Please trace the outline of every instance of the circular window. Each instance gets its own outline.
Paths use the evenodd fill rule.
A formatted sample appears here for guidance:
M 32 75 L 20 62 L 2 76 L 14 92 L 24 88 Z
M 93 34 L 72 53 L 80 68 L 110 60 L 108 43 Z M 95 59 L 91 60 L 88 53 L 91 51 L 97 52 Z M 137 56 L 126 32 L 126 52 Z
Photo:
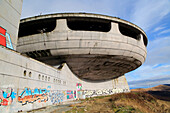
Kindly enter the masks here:
M 44 80 L 44 75 L 42 75 L 42 80 Z
M 61 84 L 61 80 L 58 80 L 58 83 Z
M 24 76 L 26 76 L 26 70 L 24 70 Z
M 41 76 L 40 73 L 38 77 L 40 80 Z
M 30 73 L 29 71 L 29 77 L 33 76 L 32 75 L 31 71 Z
M 66 81 L 63 81 L 63 84 L 66 85 Z

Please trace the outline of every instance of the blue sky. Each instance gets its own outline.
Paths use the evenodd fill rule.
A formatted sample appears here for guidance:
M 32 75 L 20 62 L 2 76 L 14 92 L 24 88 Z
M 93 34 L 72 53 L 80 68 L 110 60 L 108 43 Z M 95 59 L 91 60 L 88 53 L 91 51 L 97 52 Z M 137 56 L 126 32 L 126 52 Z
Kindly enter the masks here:
M 148 37 L 149 41 L 147 49 L 147 57 L 145 62 L 142 66 L 135 70 L 131 72 L 126 74 L 126 77 L 130 87 L 146 87 L 161 84 L 170 84 L 170 0 L 24 0 L 23 5 L 23 9 L 21 18 L 23 18 L 40 15 L 41 14 L 61 13 L 68 12 L 79 12 L 94 13 L 101 14 L 118 17 L 125 20 L 129 21 L 137 25 L 143 29 L 146 33 Z

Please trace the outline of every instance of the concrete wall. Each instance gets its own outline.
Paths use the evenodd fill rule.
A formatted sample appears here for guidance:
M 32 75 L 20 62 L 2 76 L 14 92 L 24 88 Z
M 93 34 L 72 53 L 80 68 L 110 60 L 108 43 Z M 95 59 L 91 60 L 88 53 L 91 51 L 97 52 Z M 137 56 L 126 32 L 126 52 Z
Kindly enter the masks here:
M 16 49 L 18 35 L 18 31 L 20 19 L 20 17 L 22 9 L 22 4 L 23 0 L 0 0 L 0 27 L 2 27 L 6 29 L 6 31 L 10 36 L 12 42 L 13 48 L 14 49 Z
M 13 51 L 8 50 L 5 48 L 0 47 L 0 76 L 0 112 L 12 112 L 25 111 L 42 107 L 59 103 L 60 102 L 65 102 L 77 99 L 78 98 L 82 98 L 89 97 L 93 96 L 106 95 L 123 92 L 128 92 L 129 88 L 125 78 L 125 76 L 120 77 L 116 79 L 104 82 L 99 83 L 93 82 L 88 82 L 78 79 L 70 70 L 66 63 L 61 70 L 47 65 L 30 58 L 21 55 Z

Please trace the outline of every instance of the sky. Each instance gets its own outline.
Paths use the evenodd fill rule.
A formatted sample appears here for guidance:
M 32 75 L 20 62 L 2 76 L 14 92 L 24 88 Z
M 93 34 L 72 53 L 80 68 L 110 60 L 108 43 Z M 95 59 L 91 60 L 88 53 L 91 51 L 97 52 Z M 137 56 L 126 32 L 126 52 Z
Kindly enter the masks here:
M 142 66 L 135 70 L 126 74 L 125 75 L 130 87 L 131 88 L 148 87 L 155 86 L 161 84 L 170 84 L 170 0 L 23 0 L 23 8 L 21 18 L 25 18 L 39 15 L 50 14 L 54 13 L 77 12 L 94 13 L 112 16 L 120 18 L 131 22 L 137 25 L 143 29 L 146 33 L 148 37 L 149 42 L 147 48 L 147 57 L 145 62 Z

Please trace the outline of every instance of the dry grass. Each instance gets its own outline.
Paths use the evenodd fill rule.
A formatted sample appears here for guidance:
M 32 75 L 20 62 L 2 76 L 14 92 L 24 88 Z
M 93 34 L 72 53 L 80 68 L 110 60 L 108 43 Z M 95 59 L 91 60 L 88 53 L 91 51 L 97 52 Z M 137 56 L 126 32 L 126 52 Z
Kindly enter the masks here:
M 140 92 L 133 92 L 129 93 L 115 94 L 110 96 L 104 97 L 105 96 L 100 97 L 96 97 L 87 99 L 82 102 L 83 103 L 72 105 L 73 109 L 67 112 L 69 113 L 85 113 L 83 112 L 92 113 L 131 113 L 170 113 L 170 102 L 164 101 L 159 100 L 155 98 L 151 95 L 146 93 Z
M 150 88 L 145 88 L 133 89 L 130 91 L 135 92 L 145 92 L 150 94 L 156 98 L 161 100 L 170 101 L 170 95 L 169 97 L 170 93 L 170 85 L 160 85 Z
M 117 107 L 122 106 L 130 106 L 137 110 L 138 110 L 145 113 L 167 113 L 165 112 L 169 113 L 170 111 L 170 106 L 166 103 L 168 102 L 165 102 L 158 100 L 151 95 L 146 93 L 140 92 L 133 92 L 135 93 L 120 94 L 114 95 L 111 97 L 111 101 L 113 101 Z

